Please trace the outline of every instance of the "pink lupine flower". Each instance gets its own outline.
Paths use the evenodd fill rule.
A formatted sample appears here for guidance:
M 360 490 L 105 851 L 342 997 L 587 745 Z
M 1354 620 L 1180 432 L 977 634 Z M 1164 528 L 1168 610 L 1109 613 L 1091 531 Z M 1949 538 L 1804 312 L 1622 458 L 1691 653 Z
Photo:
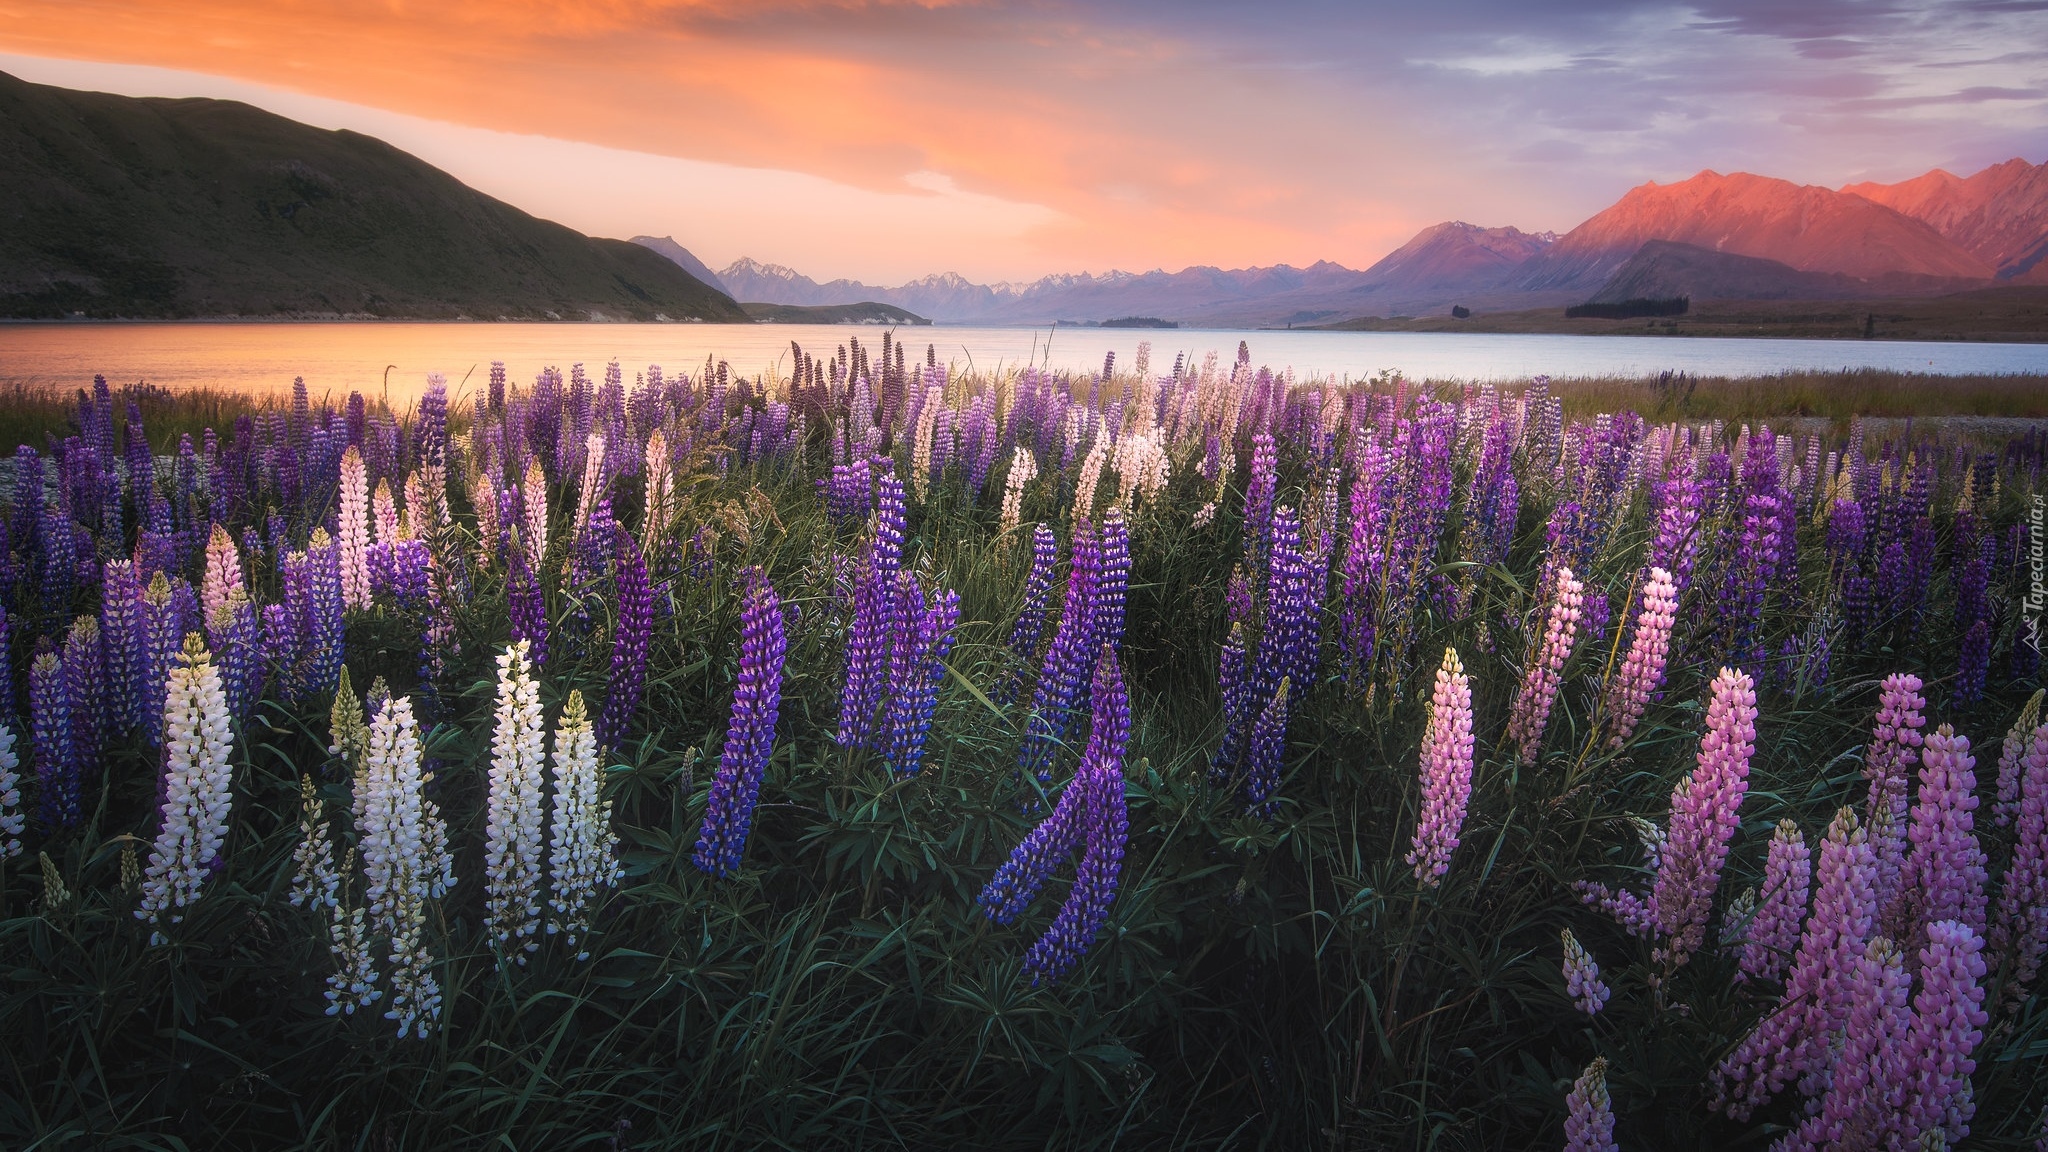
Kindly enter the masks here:
M 1761 902 L 1747 929 L 1736 980 L 1776 980 L 1783 974 L 1787 962 L 1798 943 L 1812 881 L 1811 855 L 1803 834 L 1794 821 L 1788 819 L 1779 821 L 1768 850 Z
M 1457 846 L 1471 791 L 1474 754 L 1472 698 L 1469 680 L 1455 649 L 1447 649 L 1437 675 L 1421 753 L 1422 809 L 1413 838 L 1413 846 L 1406 859 L 1423 885 L 1434 888 L 1448 871 L 1450 856 Z
M 367 556 L 370 542 L 369 497 L 366 466 L 358 448 L 352 445 L 342 455 L 339 492 L 339 544 L 344 603 L 350 609 L 368 608 L 371 596 Z
M 1942 920 L 1957 920 L 1969 926 L 1973 934 L 1983 934 L 1986 915 L 1986 858 L 1973 833 L 1973 814 L 1976 807 L 1974 762 L 1968 738 L 1956 735 L 1946 724 L 1926 739 L 1921 756 L 1920 787 L 1908 832 L 1913 850 L 1903 869 L 1899 893 L 1903 945 L 1917 950 L 1925 925 Z
M 239 549 L 225 528 L 215 523 L 205 551 L 200 597 L 203 620 L 211 622 L 236 592 L 247 593 L 247 585 L 240 560 Z
M 2048 952 L 2048 723 L 2035 728 L 2021 762 L 2017 792 L 2015 844 L 2012 860 L 2004 875 L 1996 915 L 1989 932 L 1989 951 L 1994 958 L 2011 960 L 2006 993 L 2009 999 L 2019 997 L 2032 982 Z
M 1738 809 L 1746 792 L 1749 765 L 1755 748 L 1756 701 L 1753 682 L 1747 673 L 1724 668 L 1715 679 L 1695 771 L 1674 790 L 1666 841 L 1648 906 L 1665 943 L 1656 951 L 1668 968 L 1683 966 L 1702 941 L 1730 840 L 1739 823 Z
M 1880 1148 L 1897 1123 L 1903 1088 L 1903 1065 L 1897 1056 L 1912 1027 L 1913 1015 L 1907 1003 L 1910 980 L 1898 948 L 1882 937 L 1871 941 L 1855 970 L 1841 1056 L 1818 1107 L 1778 1148 L 1785 1152 L 1799 1152 L 1819 1148 Z
M 1850 987 L 1857 961 L 1865 952 L 1875 921 L 1874 860 L 1866 835 L 1851 809 L 1839 810 L 1821 847 L 1813 912 L 1808 919 L 1779 1004 L 1717 1067 L 1712 1076 L 1716 1092 L 1710 1106 L 1741 1122 L 1797 1076 L 1812 1087 L 1823 1082 L 1832 1060 L 1831 1040 L 1847 1020 Z
M 1947 919 L 1928 926 L 1926 947 L 1920 953 L 1920 988 L 1914 1000 L 1912 1025 L 1900 1055 L 1905 1091 L 1902 1134 L 1910 1147 L 1931 1132 L 1941 1131 L 1949 1147 L 1968 1134 L 1974 1110 L 1970 1078 L 1976 1067 L 1972 1054 L 1982 1037 L 1988 1014 L 1982 1009 L 1984 964 L 1981 939 L 1967 924 Z
M 1627 655 L 1611 687 L 1607 707 L 1612 721 L 1608 747 L 1621 748 L 1639 723 L 1653 694 L 1661 687 L 1676 613 L 1678 594 L 1671 573 L 1660 567 L 1652 568 L 1642 590 L 1642 606 Z
M 2042 704 L 2048 690 L 2037 689 L 2003 740 L 1996 778 L 1996 801 L 1994 805 L 1994 822 L 2000 829 L 2011 823 L 2019 808 L 2021 768 L 2033 732 L 2038 725 Z
M 1900 871 L 1905 853 L 1909 782 L 1923 741 L 1925 699 L 1920 694 L 1921 680 L 1910 674 L 1893 674 L 1884 680 L 1872 736 L 1866 754 L 1864 774 L 1870 785 L 1865 817 L 1878 870 L 1875 883 L 1881 912 L 1891 906 L 1897 896 Z
M 1576 640 L 1578 625 L 1584 600 L 1584 586 L 1567 567 L 1558 567 L 1545 633 L 1535 650 L 1512 708 L 1507 733 L 1521 763 L 1534 764 L 1553 703 L 1562 682 L 1562 670 Z

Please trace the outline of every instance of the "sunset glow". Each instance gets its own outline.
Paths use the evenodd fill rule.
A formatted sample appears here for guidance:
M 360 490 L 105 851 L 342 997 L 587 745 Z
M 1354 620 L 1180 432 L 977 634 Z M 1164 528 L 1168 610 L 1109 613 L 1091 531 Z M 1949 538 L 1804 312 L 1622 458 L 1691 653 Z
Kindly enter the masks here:
M 524 208 L 600 235 L 671 234 L 716 267 L 742 256 L 881 283 L 951 269 L 980 279 L 1027 278 L 1057 271 L 1334 261 L 1363 268 L 1428 224 L 1450 218 L 1564 231 L 1643 179 L 1678 180 L 1702 168 L 1756 171 L 1830 186 L 2037 155 L 2048 115 L 2039 14 L 1982 5 L 1869 7 L 1859 4 L 1542 5 L 1169 7 L 1165 5 L 613 2 L 406 5 L 226 0 L 188 4 L 11 1 L 0 5 L 0 68 L 33 80 L 144 95 L 227 94 L 315 123 L 369 130 Z

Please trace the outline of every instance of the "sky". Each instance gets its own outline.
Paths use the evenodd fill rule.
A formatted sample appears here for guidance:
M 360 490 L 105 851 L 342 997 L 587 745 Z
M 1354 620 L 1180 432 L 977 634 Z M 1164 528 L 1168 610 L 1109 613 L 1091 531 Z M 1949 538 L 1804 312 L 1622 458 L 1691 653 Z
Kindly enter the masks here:
M 1735 169 L 1825 185 L 1903 179 L 1940 166 L 1963 175 L 2008 158 L 2048 161 L 2048 0 L 1712 0 L 1680 5 L 1613 0 L 1447 0 L 1440 2 L 1137 0 L 1103 3 L 924 0 L 354 0 L 0 0 L 0 69 L 33 81 L 132 94 L 234 97 L 313 124 L 371 132 L 526 210 L 599 236 L 671 235 L 716 269 L 742 256 L 881 285 L 950 270 L 976 280 L 1029 280 L 1048 273 L 1333 261 L 1360 269 L 1442 219 L 1564 232 L 1639 183 Z

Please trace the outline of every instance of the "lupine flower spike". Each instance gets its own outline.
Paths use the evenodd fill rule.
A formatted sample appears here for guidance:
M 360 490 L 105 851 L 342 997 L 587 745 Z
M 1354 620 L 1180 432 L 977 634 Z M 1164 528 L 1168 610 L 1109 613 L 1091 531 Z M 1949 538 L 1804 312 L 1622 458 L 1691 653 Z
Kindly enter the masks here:
M 1750 763 L 1755 747 L 1756 696 L 1749 674 L 1723 668 L 1714 682 L 1695 770 L 1675 789 L 1665 843 L 1648 907 L 1664 942 L 1656 952 L 1668 970 L 1684 965 L 1701 943 L 1730 841 L 1739 823 L 1738 810 L 1746 791 Z
M 1642 590 L 1642 606 L 1626 657 L 1611 689 L 1607 707 L 1610 727 L 1609 748 L 1620 748 L 1627 742 L 1662 683 L 1677 609 L 1677 591 L 1670 573 L 1662 568 L 1652 568 Z
M 1420 883 L 1435 888 L 1448 871 L 1450 858 L 1458 843 L 1471 791 L 1474 756 L 1472 698 L 1469 680 L 1455 649 L 1446 649 L 1436 680 L 1421 750 L 1422 807 L 1407 860 Z
M 1567 1097 L 1566 1152 L 1615 1152 L 1616 1146 L 1613 1136 L 1614 1119 L 1609 1091 L 1606 1081 L 1607 1062 L 1604 1057 L 1595 1059 L 1575 1082 Z
M 187 637 L 178 667 L 172 671 L 166 687 L 165 723 L 166 727 L 160 828 L 145 871 L 138 918 L 153 924 L 151 943 L 162 943 L 164 929 L 183 920 L 185 909 L 196 900 L 225 840 L 231 803 L 230 726 L 225 696 L 218 673 L 197 634 Z
M 1598 966 L 1568 927 L 1561 930 L 1563 953 L 1562 969 L 1568 993 L 1577 1008 L 1589 1016 L 1598 1014 L 1610 998 L 1610 991 L 1601 979 Z
M 759 569 L 750 572 L 742 615 L 741 651 L 730 719 L 718 772 L 710 788 L 705 817 L 692 859 L 698 868 L 716 877 L 727 877 L 737 870 L 748 838 L 754 808 L 772 749 L 779 708 L 786 644 L 780 599 Z
M 497 658 L 499 671 L 486 818 L 485 875 L 487 884 L 485 930 L 495 945 L 519 964 L 536 948 L 541 906 L 540 883 L 543 825 L 543 735 L 538 686 L 532 678 L 526 640 L 514 643 Z
M 599 889 L 613 886 L 621 872 L 616 857 L 618 838 L 611 826 L 611 800 L 601 798 L 602 782 L 597 744 L 580 691 L 572 689 L 555 737 L 553 796 L 549 865 L 552 891 L 549 902 L 548 934 L 562 933 L 580 961 L 589 957 L 587 946 L 591 906 Z
M 1534 649 L 1510 714 L 1507 736 L 1522 764 L 1534 764 L 1549 716 L 1562 681 L 1563 668 L 1576 640 L 1585 588 L 1569 568 L 1560 567 L 1556 573 L 1545 631 Z

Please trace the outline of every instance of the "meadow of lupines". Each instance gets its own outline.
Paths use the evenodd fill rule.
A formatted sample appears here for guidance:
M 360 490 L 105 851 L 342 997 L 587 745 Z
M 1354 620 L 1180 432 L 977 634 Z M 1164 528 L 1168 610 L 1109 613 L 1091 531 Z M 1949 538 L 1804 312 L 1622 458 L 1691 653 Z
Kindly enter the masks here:
M 306 397 L 164 445 L 104 382 L 79 395 L 70 435 L 17 449 L 0 529 L 0 1036 L 7 1037 L 0 1142 L 10 1146 L 1140 1146 L 1542 1148 L 2047 1146 L 2048 742 L 2027 601 L 2048 428 L 2016 440 L 1652 421 L 1626 411 L 1573 421 L 1550 389 L 1297 381 L 1237 357 L 1080 374 L 961 375 L 887 340 L 792 358 L 789 376 L 574 369 L 453 394 L 436 378 L 412 411 Z

